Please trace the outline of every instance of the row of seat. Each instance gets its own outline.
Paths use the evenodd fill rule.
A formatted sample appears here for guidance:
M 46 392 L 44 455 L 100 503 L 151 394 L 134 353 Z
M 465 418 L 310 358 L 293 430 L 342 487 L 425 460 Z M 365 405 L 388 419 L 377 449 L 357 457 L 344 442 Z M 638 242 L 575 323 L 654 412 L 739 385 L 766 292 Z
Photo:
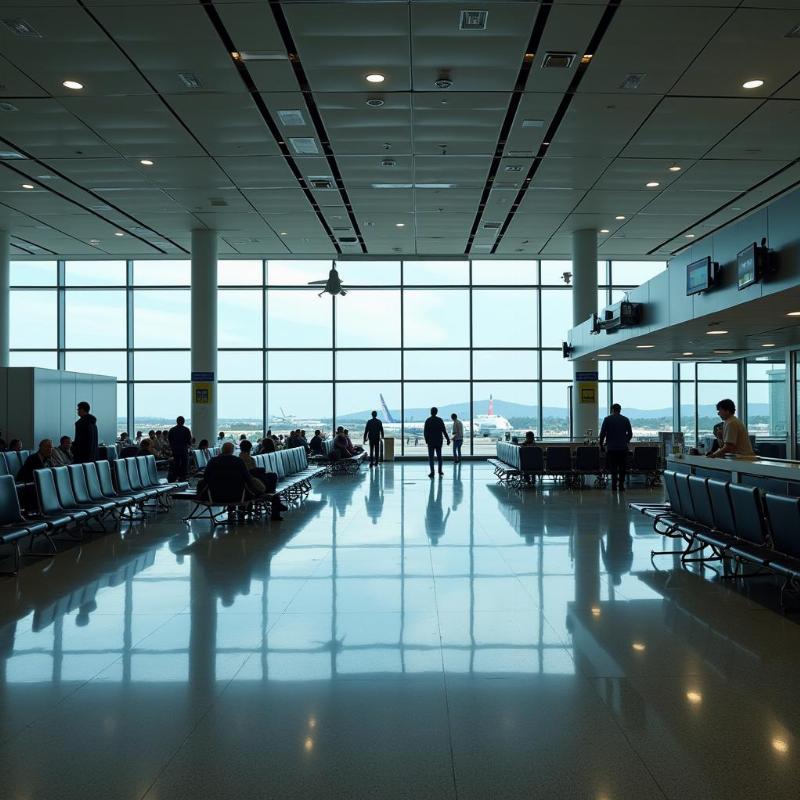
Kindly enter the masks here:
M 311 490 L 311 479 L 325 474 L 325 467 L 309 465 L 306 451 L 304 447 L 297 447 L 266 454 L 257 455 L 253 457 L 258 467 L 277 474 L 278 480 L 275 494 L 291 500 L 306 494 Z
M 30 451 L 26 450 L 8 451 L 0 453 L 0 476 L 7 475 L 16 476 L 30 455 Z
M 358 472 L 362 463 L 366 457 L 366 452 L 362 451 L 346 458 L 338 457 L 334 457 L 334 443 L 333 439 L 327 439 L 322 441 L 323 455 L 329 474 Z
M 16 485 L 12 475 L 0 476 L 0 544 L 12 546 L 13 570 L 4 574 L 14 574 L 18 571 L 21 557 L 20 542 L 27 538 L 31 545 L 29 555 L 34 555 L 33 546 L 37 537 L 42 536 L 49 542 L 50 552 L 57 552 L 52 535 L 61 532 L 74 536 L 95 522 L 105 531 L 105 520 L 112 518 L 116 525 L 123 516 L 134 518 L 137 513 L 141 516 L 148 503 L 158 503 L 163 506 L 167 496 L 188 484 L 165 484 L 159 480 L 153 455 L 110 462 L 101 461 L 36 470 L 33 474 L 37 508 L 35 519 L 24 518 L 20 508 Z M 115 465 L 116 486 L 112 475 L 111 462 Z
M 654 518 L 654 529 L 660 534 L 683 540 L 685 548 L 680 551 L 682 562 L 721 560 L 725 566 L 730 559 L 739 567 L 748 564 L 784 577 L 780 593 L 781 606 L 787 588 L 800 589 L 800 498 L 762 492 L 754 487 L 667 470 L 663 477 L 669 505 L 630 504 L 634 508 Z M 673 551 L 654 551 L 651 556 L 668 553 Z
M 574 448 L 560 445 L 522 447 L 514 443 L 497 442 L 497 457 L 489 460 L 499 481 L 517 485 L 527 476 L 551 477 L 569 484 L 583 484 L 586 475 L 596 475 L 596 484 L 603 486 L 606 482 L 606 468 L 599 446 L 578 446 Z M 631 460 L 631 472 L 644 475 L 647 485 L 655 485 L 659 475 L 659 447 L 638 446 L 633 449 Z

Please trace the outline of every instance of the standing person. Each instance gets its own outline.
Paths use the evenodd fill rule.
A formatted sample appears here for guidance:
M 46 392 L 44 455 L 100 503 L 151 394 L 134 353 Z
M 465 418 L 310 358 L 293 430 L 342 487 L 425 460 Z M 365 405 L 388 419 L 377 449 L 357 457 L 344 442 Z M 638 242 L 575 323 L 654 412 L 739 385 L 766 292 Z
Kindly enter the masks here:
M 611 406 L 612 414 L 606 417 L 602 423 L 599 440 L 601 451 L 606 445 L 606 463 L 611 475 L 611 490 L 624 492 L 628 451 L 628 445 L 633 436 L 630 420 L 621 414 L 621 404 L 615 403 Z
M 378 413 L 374 409 L 371 413 L 371 417 L 367 422 L 365 426 L 363 442 L 366 444 L 369 439 L 369 467 L 378 466 L 380 454 L 380 443 L 384 436 L 384 432 L 382 422 L 378 418 Z
M 169 430 L 167 436 L 169 444 L 173 457 L 173 469 L 178 480 L 184 481 L 188 475 L 189 461 L 189 453 L 192 441 L 192 437 L 191 430 L 185 426 L 185 418 L 179 415 L 176 420 L 176 425 Z
M 452 437 L 453 455 L 454 463 L 461 463 L 461 452 L 464 436 L 464 428 L 463 424 L 458 418 L 456 413 L 451 413 L 452 427 Z
M 75 434 L 72 446 L 73 463 L 88 463 L 97 459 L 98 437 L 96 418 L 90 412 L 90 404 L 85 401 L 80 401 L 77 406 L 78 419 L 75 424 Z
M 722 457 L 729 453 L 739 455 L 753 455 L 753 450 L 748 433 L 744 425 L 735 415 L 736 408 L 734 402 L 729 399 L 723 399 L 717 403 L 716 408 L 719 416 L 723 421 L 722 445 L 708 456 L 712 458 Z
M 447 440 L 447 444 L 450 445 L 450 438 L 447 433 L 445 424 L 442 419 L 438 417 L 438 409 L 435 407 L 431 407 L 431 416 L 425 421 L 424 428 L 424 437 L 428 450 L 429 463 L 430 469 L 429 478 L 434 478 L 434 454 L 437 458 L 438 464 L 438 475 L 443 476 L 442 461 L 442 454 L 443 438 Z

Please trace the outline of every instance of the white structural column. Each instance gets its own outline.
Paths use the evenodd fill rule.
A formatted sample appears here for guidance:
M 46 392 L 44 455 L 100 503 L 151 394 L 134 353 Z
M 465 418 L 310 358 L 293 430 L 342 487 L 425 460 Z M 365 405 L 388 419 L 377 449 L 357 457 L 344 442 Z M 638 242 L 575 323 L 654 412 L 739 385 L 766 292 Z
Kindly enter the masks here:
M 10 325 L 10 258 L 9 235 L 7 231 L 0 231 L 0 367 L 9 367 Z
M 573 327 L 588 319 L 597 308 L 597 232 L 593 229 L 573 231 L 573 256 L 572 260 L 573 284 Z M 595 392 L 595 402 L 587 402 L 586 392 L 581 392 L 580 383 L 577 379 L 578 373 L 597 371 L 597 362 L 589 358 L 573 360 L 573 387 L 572 394 L 573 412 L 572 416 L 573 422 L 572 436 L 579 439 L 584 437 L 587 430 L 592 430 L 595 436 L 598 432 L 598 393 Z
M 198 442 L 204 438 L 214 443 L 217 433 L 217 265 L 218 241 L 216 232 L 208 230 L 193 230 L 192 234 L 191 261 L 191 359 L 192 381 L 191 426 L 193 434 Z

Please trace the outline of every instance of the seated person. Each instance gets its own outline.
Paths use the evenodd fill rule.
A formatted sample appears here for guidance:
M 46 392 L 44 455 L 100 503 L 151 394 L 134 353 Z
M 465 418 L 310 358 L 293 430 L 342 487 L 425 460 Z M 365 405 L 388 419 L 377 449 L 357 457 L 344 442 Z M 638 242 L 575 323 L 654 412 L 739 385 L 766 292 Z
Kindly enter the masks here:
M 299 441 L 308 454 L 310 448 L 307 439 L 305 430 L 299 430 Z
M 712 431 L 714 438 L 714 440 L 710 448 L 709 453 L 714 453 L 724 444 L 723 435 L 724 422 L 719 422 L 713 426 Z
M 62 436 L 60 439 L 59 446 L 53 449 L 51 458 L 53 466 L 64 466 L 72 463 L 71 444 L 71 440 L 69 436 Z
M 519 447 L 530 447 L 536 445 L 534 431 L 527 431 L 525 435 L 525 439 L 520 443 Z M 524 473 L 523 478 L 526 483 L 536 483 L 536 476 L 530 474 Z
M 48 468 L 54 466 L 52 460 L 53 444 L 51 439 L 45 439 L 40 442 L 38 450 L 30 454 L 16 476 L 17 483 L 33 483 L 33 471 Z
M 119 438 L 118 443 L 120 447 L 124 447 L 130 444 L 129 434 L 126 432 L 121 432 Z
M 136 455 L 156 455 L 154 444 L 152 439 L 148 438 L 144 438 L 140 443 L 139 449 Z
M 197 447 L 197 449 L 201 450 L 206 451 L 209 449 L 209 443 L 207 439 L 201 439 Z
M 337 429 L 337 433 L 333 443 L 333 451 L 338 458 L 349 458 L 355 454 L 343 427 L 339 426 Z
M 266 454 L 275 452 L 275 444 L 271 436 L 266 436 L 261 442 L 258 451 L 259 454 Z
M 353 454 L 364 452 L 363 448 L 359 445 L 354 445 L 350 437 L 348 429 L 344 429 L 344 434 L 347 440 L 349 447 Z
M 22 450 L 22 443 L 20 439 L 16 438 L 12 438 L 8 445 L 8 451 L 14 452 L 18 452 Z
M 252 450 L 252 443 L 246 439 L 241 440 L 239 445 L 240 453 L 239 457 L 243 461 L 250 472 L 258 468 L 251 454 Z
M 314 435 L 311 440 L 309 446 L 311 453 L 315 455 L 323 455 L 323 441 L 320 430 L 316 430 Z

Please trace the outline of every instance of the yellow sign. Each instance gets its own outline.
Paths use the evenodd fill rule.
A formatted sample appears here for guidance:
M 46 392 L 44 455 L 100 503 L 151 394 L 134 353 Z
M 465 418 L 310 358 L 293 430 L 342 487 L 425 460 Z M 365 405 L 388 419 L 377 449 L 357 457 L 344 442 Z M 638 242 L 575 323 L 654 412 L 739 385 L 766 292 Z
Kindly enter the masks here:
M 196 404 L 201 404 L 203 405 L 210 404 L 212 397 L 212 384 L 208 382 L 195 382 L 193 385 L 193 402 Z
M 582 382 L 578 384 L 579 392 L 579 404 L 596 404 L 598 401 L 598 386 L 597 382 Z

